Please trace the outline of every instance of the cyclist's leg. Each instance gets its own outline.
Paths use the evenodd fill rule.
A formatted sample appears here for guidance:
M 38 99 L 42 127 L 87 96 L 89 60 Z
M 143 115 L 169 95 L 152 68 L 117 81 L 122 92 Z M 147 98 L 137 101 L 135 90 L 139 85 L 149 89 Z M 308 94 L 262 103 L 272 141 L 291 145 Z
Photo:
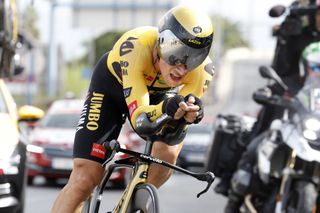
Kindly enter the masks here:
M 89 195 L 93 189 L 99 182 L 101 178 L 103 173 L 103 169 L 100 163 L 89 160 L 78 158 L 74 159 L 74 169 L 72 172 L 67 184 L 62 190 L 57 198 L 51 212 L 64 212 L 69 213 L 67 212 L 73 213 L 77 208 L 81 202 L 85 200 L 88 195 Z
M 179 154 L 183 145 L 183 143 L 182 143 L 175 145 L 169 145 L 163 142 L 157 141 L 153 143 L 152 155 L 155 157 L 168 162 L 171 163 L 175 164 Z M 152 184 L 158 188 L 162 185 L 168 180 L 172 173 L 172 170 L 166 167 L 156 164 L 151 164 L 149 171 L 148 180 L 146 181 Z
M 181 124 L 177 121 L 171 124 L 176 128 L 170 128 L 170 132 L 172 136 L 164 135 L 156 136 L 150 140 L 154 141 L 151 155 L 155 157 L 173 164 L 175 164 L 177 160 L 179 154 L 183 145 L 182 141 L 185 137 L 186 131 L 183 131 L 177 134 L 172 133 L 175 132 Z M 151 164 L 148 177 L 147 182 L 152 184 L 158 188 L 166 182 L 170 177 L 172 173 L 172 170 L 157 164 Z M 178 93 L 177 89 L 175 89 L 170 91 L 163 93 L 154 94 L 150 96 L 150 104 L 157 104 L 162 101 L 166 98 Z
M 114 78 L 105 68 L 105 61 L 107 56 L 105 55 L 99 62 L 93 74 L 89 90 L 77 128 L 75 137 L 74 152 L 74 167 L 71 176 L 66 185 L 59 195 L 53 206 L 52 212 L 57 213 L 64 212 L 62 213 L 74 212 L 78 205 L 88 197 L 96 185 L 98 184 L 102 177 L 103 171 L 101 164 L 108 155 L 103 147 L 96 143 L 105 133 L 111 130 L 115 124 L 116 128 L 112 133 L 107 140 L 115 139 L 118 137 L 122 124 L 122 112 L 124 111 L 124 107 L 120 104 L 122 102 L 114 98 L 123 96 L 122 90 Z

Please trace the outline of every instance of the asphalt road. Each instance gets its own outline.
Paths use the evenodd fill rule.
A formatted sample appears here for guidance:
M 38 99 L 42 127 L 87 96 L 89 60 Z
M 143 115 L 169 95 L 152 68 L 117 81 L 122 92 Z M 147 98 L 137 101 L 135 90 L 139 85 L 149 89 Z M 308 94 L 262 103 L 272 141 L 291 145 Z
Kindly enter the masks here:
M 216 212 L 215 213 L 223 212 L 223 208 L 225 204 L 226 200 L 223 196 L 218 195 L 213 192 L 212 188 L 205 194 L 198 198 L 196 197 L 197 193 L 205 188 L 206 184 L 199 181 L 191 177 L 181 174 L 174 174 L 172 178 L 159 190 L 159 198 L 162 212 L 167 213 L 178 213 L 176 212 L 191 213 L 197 212 L 206 213 Z M 26 197 L 27 195 L 26 209 L 25 213 L 49 213 L 51 206 L 62 187 L 62 185 L 54 186 L 47 186 L 41 183 L 37 184 L 37 185 L 28 187 Z M 104 192 L 102 208 L 104 213 L 111 210 L 119 197 L 121 196 L 122 190 L 113 190 L 111 189 Z

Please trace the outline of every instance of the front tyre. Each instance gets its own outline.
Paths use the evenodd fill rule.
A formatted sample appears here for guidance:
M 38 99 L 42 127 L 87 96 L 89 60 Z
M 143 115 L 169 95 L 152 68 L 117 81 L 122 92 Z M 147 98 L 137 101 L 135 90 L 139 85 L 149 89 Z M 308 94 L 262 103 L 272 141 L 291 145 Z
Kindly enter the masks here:
M 147 184 L 141 184 L 136 187 L 133 193 L 132 199 L 128 207 L 127 212 L 128 213 L 142 212 L 143 213 L 159 213 L 159 206 L 158 193 L 156 187 L 150 184 L 146 183 Z
M 287 210 L 287 212 L 292 213 L 312 213 L 315 207 L 316 207 L 317 191 L 315 186 L 313 183 L 304 181 L 300 181 L 295 183 L 295 188 L 294 193 L 291 193 L 291 195 L 289 199 Z

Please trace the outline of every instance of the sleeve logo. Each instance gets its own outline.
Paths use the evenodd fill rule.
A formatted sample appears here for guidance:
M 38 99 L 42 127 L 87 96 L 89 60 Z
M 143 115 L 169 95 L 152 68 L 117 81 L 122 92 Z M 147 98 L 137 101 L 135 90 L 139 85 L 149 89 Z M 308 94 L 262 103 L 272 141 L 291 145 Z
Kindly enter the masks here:
M 130 41 L 135 40 L 137 40 L 137 38 L 133 37 L 129 37 L 128 39 L 121 44 L 120 49 L 120 56 L 121 56 L 125 55 L 131 52 L 134 47 L 133 43 Z
M 130 88 L 125 88 L 123 89 L 124 97 L 125 98 L 129 97 L 131 94 L 132 87 L 128 87 Z
M 127 61 L 122 61 L 121 59 L 120 64 L 122 75 L 128 75 L 128 71 L 127 66 L 128 68 L 129 64 Z
M 137 101 L 136 100 L 134 101 L 128 105 L 129 112 L 130 116 L 131 117 L 134 112 L 137 108 L 138 106 L 137 105 Z

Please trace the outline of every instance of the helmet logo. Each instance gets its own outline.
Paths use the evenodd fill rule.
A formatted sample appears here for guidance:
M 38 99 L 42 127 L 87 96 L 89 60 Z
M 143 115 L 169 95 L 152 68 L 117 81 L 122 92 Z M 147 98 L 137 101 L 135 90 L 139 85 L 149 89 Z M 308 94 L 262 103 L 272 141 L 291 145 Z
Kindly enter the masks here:
M 201 42 L 195 39 L 188 39 L 188 42 L 192 43 L 196 45 L 201 45 Z
M 199 26 L 197 26 L 193 28 L 193 32 L 198 34 L 199 33 L 203 32 L 202 31 L 202 28 Z

